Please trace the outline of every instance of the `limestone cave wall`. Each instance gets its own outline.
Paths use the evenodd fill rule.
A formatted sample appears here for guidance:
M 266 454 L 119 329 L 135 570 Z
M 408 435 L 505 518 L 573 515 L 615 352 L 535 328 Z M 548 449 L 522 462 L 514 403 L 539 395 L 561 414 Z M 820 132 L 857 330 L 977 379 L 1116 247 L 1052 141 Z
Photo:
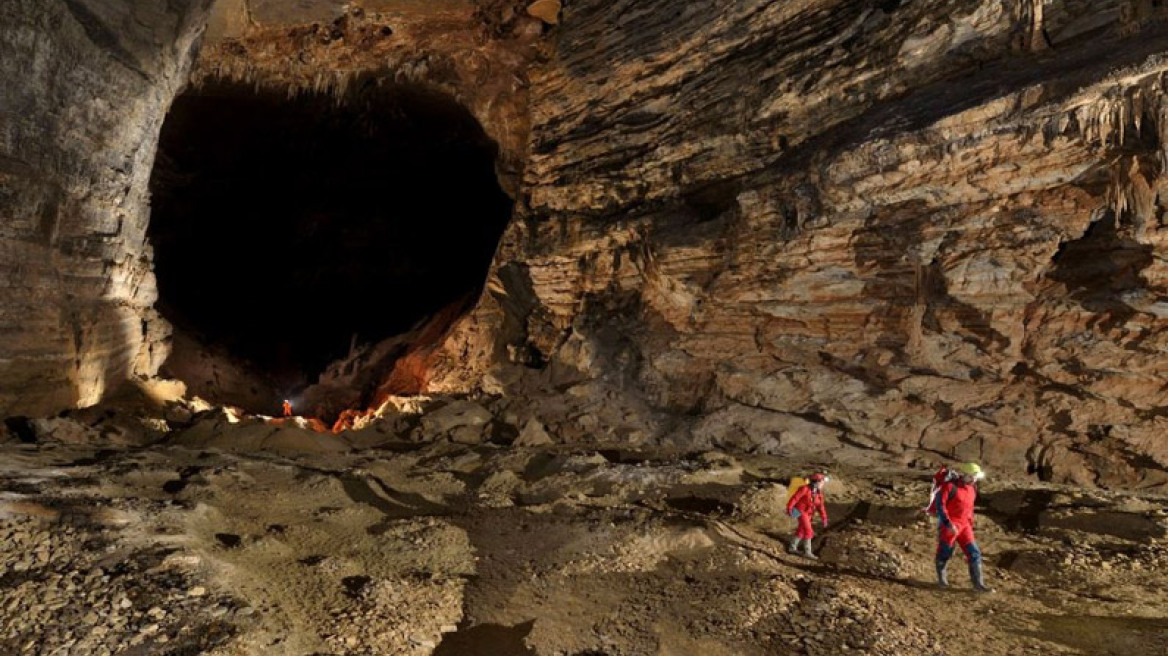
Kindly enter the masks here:
M 211 0 L 5 0 L 0 11 L 0 232 L 0 414 L 42 414 L 99 401 L 108 387 L 116 386 L 134 373 L 152 373 L 165 355 L 165 329 L 153 310 L 155 291 L 145 234 L 148 218 L 148 184 L 160 127 L 170 101 L 184 83 Z
M 438 90 L 465 106 L 499 147 L 498 176 L 517 204 L 479 303 L 436 346 L 410 356 L 409 368 L 428 392 L 487 392 L 547 426 L 556 439 L 757 450 L 830 459 L 857 448 L 912 461 L 967 457 L 1050 480 L 1141 486 L 1168 483 L 1165 365 L 1168 271 L 1164 264 L 1163 189 L 1168 120 L 1165 86 L 1168 11 L 1157 0 L 690 0 L 565 0 L 558 15 L 531 16 L 521 0 L 221 1 L 210 18 L 210 41 L 195 61 L 193 47 L 208 14 L 204 0 L 9 0 L 0 11 L 0 73 L 16 83 L 2 96 L 0 238 L 6 282 L 0 289 L 0 408 L 29 413 L 96 401 L 108 382 L 155 369 L 166 344 L 155 328 L 145 189 L 161 120 L 191 65 L 194 84 L 228 80 L 273 89 L 338 93 L 372 75 Z
M 1163 484 L 1168 460 L 1165 426 L 1166 278 L 1162 197 L 1165 133 L 1165 10 L 1155 2 L 764 1 L 578 0 L 566 3 L 552 63 L 531 71 L 533 132 L 521 199 L 524 209 L 505 240 L 488 298 L 450 341 L 450 386 L 467 377 L 464 354 L 473 353 L 487 387 L 528 398 L 555 391 L 525 406 L 561 434 L 702 448 L 714 445 L 834 458 L 845 449 L 873 449 L 909 462 L 945 458 L 979 459 L 1002 471 L 1084 483 Z

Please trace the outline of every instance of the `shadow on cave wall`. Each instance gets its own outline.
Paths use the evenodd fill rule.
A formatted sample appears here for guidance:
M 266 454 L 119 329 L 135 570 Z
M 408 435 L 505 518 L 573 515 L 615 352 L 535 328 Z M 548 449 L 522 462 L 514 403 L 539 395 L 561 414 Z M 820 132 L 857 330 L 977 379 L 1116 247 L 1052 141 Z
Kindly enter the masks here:
M 910 322 L 915 308 L 921 308 L 919 330 L 926 335 L 953 332 L 985 353 L 1000 352 L 1009 346 L 1010 340 L 993 325 L 992 318 L 983 310 L 952 295 L 949 290 L 943 263 L 951 237 L 946 235 L 929 261 L 920 261 L 922 246 L 930 238 L 926 233 L 943 225 L 943 220 L 923 202 L 912 202 L 890 207 L 869 218 L 856 240 L 854 260 L 859 270 L 865 273 L 864 298 L 881 301 L 877 318 L 880 327 L 875 345 L 895 353 L 904 365 L 909 363 Z M 862 379 L 880 379 L 882 375 L 878 370 L 861 375 Z M 977 368 L 971 368 L 968 375 L 975 380 L 985 373 Z
M 1121 294 L 1126 291 L 1143 287 L 1142 271 L 1153 263 L 1153 246 L 1136 241 L 1113 211 L 1108 210 L 1090 224 L 1083 236 L 1078 239 L 1064 243 L 1053 258 L 1053 267 L 1048 277 L 1065 285 L 1072 298 L 1090 311 L 1108 315 L 1103 329 L 1126 322 L 1136 312 L 1122 301 Z

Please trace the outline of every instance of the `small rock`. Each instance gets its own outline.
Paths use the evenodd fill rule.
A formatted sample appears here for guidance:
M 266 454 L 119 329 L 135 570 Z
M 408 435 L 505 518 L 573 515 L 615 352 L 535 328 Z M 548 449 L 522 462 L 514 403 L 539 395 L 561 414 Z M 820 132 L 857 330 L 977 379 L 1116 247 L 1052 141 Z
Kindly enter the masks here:
M 561 5 L 560 0 L 538 0 L 527 7 L 527 13 L 532 16 L 552 25 L 558 24 Z
M 551 445 L 553 442 L 542 423 L 533 418 L 528 420 L 521 432 L 514 442 L 514 446 L 527 446 L 527 447 Z

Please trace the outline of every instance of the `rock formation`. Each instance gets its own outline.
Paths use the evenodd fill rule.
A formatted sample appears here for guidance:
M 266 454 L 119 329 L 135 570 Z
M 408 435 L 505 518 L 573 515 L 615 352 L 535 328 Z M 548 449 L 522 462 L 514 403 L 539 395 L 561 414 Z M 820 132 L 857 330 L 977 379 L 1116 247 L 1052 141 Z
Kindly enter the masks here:
M 211 0 L 53 0 L 13 0 L 0 7 L 0 75 L 5 81 L 0 100 L 0 250 L 0 413 L 44 414 L 75 405 L 92 405 L 132 374 L 153 374 L 165 357 L 165 329 L 152 308 L 155 298 L 150 252 L 144 237 L 149 216 L 147 189 L 159 132 L 169 103 L 186 81 Z
M 532 69 L 532 137 L 521 212 L 504 241 L 488 299 L 454 340 L 460 351 L 500 334 L 507 344 L 479 360 L 485 365 L 505 352 L 546 367 L 520 377 L 492 371 L 507 390 L 567 389 L 545 404 L 569 412 L 568 433 L 592 416 L 622 439 L 813 453 L 847 443 L 913 458 L 923 453 L 982 460 L 1005 470 L 1085 483 L 1163 484 L 1168 453 L 1163 441 L 1165 269 L 1160 261 L 1164 112 L 1164 12 L 1148 3 L 842 2 L 622 3 L 580 1 L 566 5 L 553 64 Z
M 556 440 L 728 448 L 827 458 L 861 448 L 907 463 L 936 458 L 975 458 L 1004 471 L 1084 484 L 1154 486 L 1168 482 L 1165 364 L 1168 271 L 1163 262 L 1162 200 L 1168 121 L 1164 84 L 1168 10 L 1149 0 L 791 1 L 573 0 L 562 4 L 496 0 L 305 2 L 222 0 L 210 15 L 201 1 L 13 0 L 0 9 L 0 72 L 13 83 L 0 101 L 4 284 L 0 289 L 0 410 L 34 415 L 98 401 L 106 388 L 134 374 L 152 374 L 167 350 L 164 328 L 154 315 L 145 187 L 165 110 L 191 70 L 194 85 L 226 79 L 295 93 L 310 90 L 340 94 L 370 73 L 440 91 L 465 106 L 499 147 L 499 181 L 518 203 L 478 304 L 441 339 L 405 356 L 423 391 L 494 394 L 523 427 L 534 421 Z M 211 32 L 199 54 L 193 45 L 208 20 Z

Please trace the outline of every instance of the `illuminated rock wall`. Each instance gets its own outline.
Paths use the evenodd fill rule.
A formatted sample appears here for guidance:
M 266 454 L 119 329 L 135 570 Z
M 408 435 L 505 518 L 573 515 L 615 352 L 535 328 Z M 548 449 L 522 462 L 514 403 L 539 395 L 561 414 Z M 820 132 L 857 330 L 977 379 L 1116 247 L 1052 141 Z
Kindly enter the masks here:
M 1168 269 L 1164 264 L 1163 154 L 1168 133 L 1164 11 L 1147 2 L 838 2 L 827 0 L 713 2 L 579 0 L 566 5 L 552 63 L 531 72 L 533 137 L 523 190 L 526 211 L 505 238 L 490 296 L 449 343 L 454 354 L 476 353 L 488 385 L 521 397 L 541 388 L 557 390 L 531 409 L 570 439 L 674 443 L 691 448 L 719 445 L 834 458 L 844 450 L 869 449 L 906 462 L 947 458 L 977 459 L 1008 471 L 1086 483 L 1159 484 L 1167 479 Z M 457 356 L 436 388 L 475 378 Z
M 98 402 L 108 387 L 119 384 L 134 372 L 151 373 L 165 355 L 165 329 L 152 310 L 155 294 L 145 233 L 148 216 L 147 186 L 159 130 L 169 102 L 184 81 L 210 0 L 5 0 L 0 9 L 0 163 L 0 365 L 0 412 L 37 414 Z
M 909 462 L 946 458 L 978 459 L 1000 469 L 1083 483 L 1154 485 L 1166 482 L 1168 290 L 1161 193 L 1168 123 L 1166 10 L 1149 0 L 960 1 L 576 0 L 566 3 L 555 27 L 530 17 L 521 1 L 380 2 L 347 14 L 332 2 L 287 3 L 227 0 L 210 25 L 216 39 L 196 65 L 195 80 L 223 78 L 288 88 L 341 91 L 370 70 L 443 91 L 468 108 L 500 147 L 499 176 L 518 204 L 479 305 L 435 348 L 411 357 L 410 368 L 433 392 L 483 390 L 514 400 L 514 412 L 538 418 L 557 439 L 763 450 L 829 459 L 857 449 Z M 142 237 L 146 217 L 143 190 L 160 121 L 181 77 L 202 3 L 13 0 L 0 9 L 4 78 L 22 81 L 3 97 L 3 286 L 0 297 L 0 407 L 42 409 L 97 400 L 105 382 L 150 365 L 152 280 Z

